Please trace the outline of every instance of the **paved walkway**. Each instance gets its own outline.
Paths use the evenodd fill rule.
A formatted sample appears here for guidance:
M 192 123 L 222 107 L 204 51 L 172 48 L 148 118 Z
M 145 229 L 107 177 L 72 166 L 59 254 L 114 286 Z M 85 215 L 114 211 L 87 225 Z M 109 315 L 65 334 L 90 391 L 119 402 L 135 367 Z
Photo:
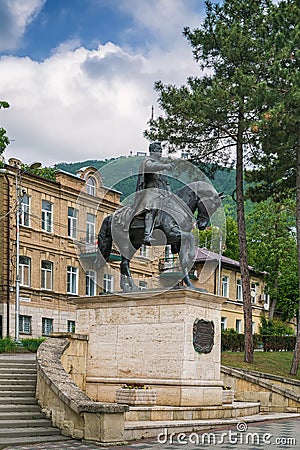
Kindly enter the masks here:
M 248 425 L 242 422 L 235 427 L 206 431 L 194 433 L 187 435 L 182 433 L 177 436 L 168 436 L 163 433 L 156 439 L 136 441 L 123 446 L 113 446 L 108 449 L 112 450 L 178 450 L 182 448 L 186 450 L 205 449 L 209 449 L 213 447 L 219 449 L 257 450 L 262 449 L 300 449 L 300 418 L 294 418 L 296 419 L 282 420 L 271 422 L 264 422 Z M 7 447 L 4 450 L 100 450 L 108 448 L 78 441 L 71 440 L 62 442 L 26 445 Z

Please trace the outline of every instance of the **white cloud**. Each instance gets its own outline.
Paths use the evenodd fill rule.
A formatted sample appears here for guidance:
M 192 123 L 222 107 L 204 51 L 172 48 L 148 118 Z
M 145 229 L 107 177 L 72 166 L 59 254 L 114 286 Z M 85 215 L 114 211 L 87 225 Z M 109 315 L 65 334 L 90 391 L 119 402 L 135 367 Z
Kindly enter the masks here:
M 39 13 L 46 1 L 47 0 L 1 0 L 0 5 L 0 51 L 12 50 L 17 48 L 26 29 L 29 24 Z
M 0 99 L 8 101 L 11 106 L 9 110 L 0 110 L 0 124 L 6 128 L 12 141 L 5 154 L 6 158 L 15 156 L 27 163 L 39 159 L 44 165 L 62 161 L 76 161 L 128 154 L 130 150 L 147 150 L 148 144 L 143 135 L 151 113 L 151 105 L 156 103 L 157 95 L 153 89 L 154 82 L 161 79 L 163 82 L 180 84 L 185 82 L 187 76 L 198 72 L 197 65 L 193 62 L 191 49 L 181 35 L 182 27 L 195 19 L 192 13 L 184 10 L 182 5 L 187 3 L 180 0 L 167 0 L 143 2 L 131 0 L 117 2 L 124 7 L 130 5 L 137 22 L 146 27 L 146 21 L 139 6 L 141 2 L 146 8 L 145 14 L 158 13 L 156 3 L 162 4 L 159 19 L 149 19 L 148 25 L 150 32 L 153 23 L 155 33 L 165 34 L 159 28 L 171 13 L 170 5 L 177 5 L 176 15 L 181 13 L 181 20 L 170 17 L 170 22 L 164 27 L 169 29 L 169 36 L 165 37 L 163 50 L 157 43 L 145 50 L 133 50 L 127 47 L 121 47 L 109 42 L 93 50 L 89 50 L 79 45 L 78 41 L 69 41 L 62 43 L 45 61 L 37 62 L 30 59 L 5 56 L 0 59 Z

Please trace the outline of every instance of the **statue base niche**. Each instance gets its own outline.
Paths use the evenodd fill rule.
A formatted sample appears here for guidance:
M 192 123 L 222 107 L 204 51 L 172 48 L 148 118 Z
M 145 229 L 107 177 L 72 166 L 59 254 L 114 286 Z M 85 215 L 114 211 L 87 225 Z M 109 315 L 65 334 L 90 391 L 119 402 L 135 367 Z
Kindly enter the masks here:
M 130 294 L 112 294 L 74 299 L 77 309 L 76 332 L 89 335 L 86 386 L 86 393 L 94 400 L 105 402 L 114 402 L 116 390 L 125 384 L 140 383 L 153 388 L 157 393 L 157 405 L 174 406 L 207 406 L 222 405 L 223 384 L 220 377 L 221 332 L 220 327 L 221 309 L 224 298 L 187 289 L 164 291 L 142 291 Z M 199 324 L 205 326 L 197 329 Z

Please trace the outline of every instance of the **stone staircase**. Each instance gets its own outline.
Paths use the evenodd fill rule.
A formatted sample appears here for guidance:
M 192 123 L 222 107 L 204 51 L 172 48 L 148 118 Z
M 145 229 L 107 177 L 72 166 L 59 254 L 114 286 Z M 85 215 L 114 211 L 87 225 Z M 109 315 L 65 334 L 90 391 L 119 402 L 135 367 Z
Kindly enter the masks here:
M 37 376 L 36 359 L 36 354 L 17 354 L 13 355 L 1 354 L 0 357 L 0 449 L 11 445 L 35 443 L 61 441 L 68 439 L 60 434 L 60 430 L 52 427 L 50 420 L 46 419 L 40 408 L 35 397 L 36 380 Z

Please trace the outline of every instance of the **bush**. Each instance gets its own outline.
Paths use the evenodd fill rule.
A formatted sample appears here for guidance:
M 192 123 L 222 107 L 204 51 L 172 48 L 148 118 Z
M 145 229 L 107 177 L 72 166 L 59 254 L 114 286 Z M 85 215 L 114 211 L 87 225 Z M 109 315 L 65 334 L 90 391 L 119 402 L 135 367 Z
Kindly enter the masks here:
M 46 338 L 26 338 L 21 340 L 23 346 L 27 351 L 35 353 L 42 342 L 44 342 Z
M 4 353 L 11 352 L 15 351 L 17 348 L 17 344 L 9 337 L 5 337 L 7 338 L 0 338 L 0 353 Z
M 222 351 L 243 351 L 244 349 L 244 335 L 240 334 L 235 330 L 231 328 L 222 331 L 222 336 L 221 341 Z
M 295 347 L 296 341 L 296 337 L 294 336 L 283 336 L 270 335 L 266 336 L 262 336 L 261 338 L 263 343 L 263 347 L 264 351 L 293 351 Z
M 261 324 L 259 330 L 260 335 L 263 336 L 271 335 L 274 336 L 293 336 L 296 334 L 295 333 L 291 326 L 279 319 L 275 319 L 271 320 L 267 319 L 263 314 L 261 317 Z

